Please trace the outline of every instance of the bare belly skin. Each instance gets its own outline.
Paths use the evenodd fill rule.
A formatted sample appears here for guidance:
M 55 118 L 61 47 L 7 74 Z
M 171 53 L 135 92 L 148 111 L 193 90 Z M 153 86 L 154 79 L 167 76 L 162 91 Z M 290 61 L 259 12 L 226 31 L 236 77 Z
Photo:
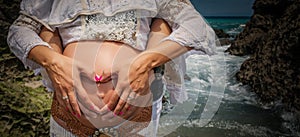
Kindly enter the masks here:
M 120 43 L 116 42 L 112 42 L 104 41 L 106 42 L 92 41 L 83 41 L 79 42 L 69 43 L 64 50 L 63 54 L 66 56 L 71 57 L 88 65 L 93 69 L 96 74 L 100 75 L 104 72 L 110 72 L 114 69 L 113 65 L 118 65 L 118 63 L 121 63 L 127 59 L 132 58 L 139 54 L 141 52 L 134 49 L 127 45 Z M 95 105 L 101 108 L 109 101 L 109 96 L 113 92 L 114 87 L 113 83 L 118 82 L 112 77 L 114 79 L 102 84 L 98 85 L 96 84 L 93 78 L 88 78 L 83 76 L 81 78 L 84 87 L 89 97 Z M 109 127 L 117 125 L 124 121 L 124 119 L 120 118 L 116 121 L 112 122 L 104 118 L 100 115 L 96 118 L 88 118 L 82 115 L 79 119 L 83 124 L 91 127 L 94 126 L 98 128 L 105 127 Z

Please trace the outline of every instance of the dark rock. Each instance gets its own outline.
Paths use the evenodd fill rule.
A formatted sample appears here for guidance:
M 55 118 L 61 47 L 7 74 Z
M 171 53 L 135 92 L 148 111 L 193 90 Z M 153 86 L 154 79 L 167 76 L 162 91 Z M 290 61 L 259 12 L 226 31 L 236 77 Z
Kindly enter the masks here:
M 232 44 L 231 43 L 232 41 L 230 39 L 230 35 L 226 33 L 221 29 L 218 29 L 214 28 L 214 30 L 216 34 L 219 39 L 220 44 L 221 46 L 226 45 Z
M 225 45 L 229 45 L 233 42 L 229 39 L 227 38 L 219 38 L 219 41 L 221 46 Z
M 191 77 L 189 77 L 186 73 L 184 76 L 184 80 L 191 81 Z
M 230 35 L 226 33 L 221 29 L 215 29 L 214 27 L 214 30 L 216 34 L 218 37 L 219 38 L 230 38 Z
M 250 21 L 246 25 L 245 29 L 236 38 L 232 44 L 227 50 L 230 54 L 242 56 L 243 55 L 250 55 L 250 58 L 243 63 L 239 71 L 236 75 L 238 80 L 251 86 L 253 91 L 257 93 L 257 94 L 263 102 L 270 102 L 280 100 L 284 102 L 289 108 L 295 108 L 300 111 L 300 67 L 300 0 L 256 0 L 253 6 L 254 13 Z

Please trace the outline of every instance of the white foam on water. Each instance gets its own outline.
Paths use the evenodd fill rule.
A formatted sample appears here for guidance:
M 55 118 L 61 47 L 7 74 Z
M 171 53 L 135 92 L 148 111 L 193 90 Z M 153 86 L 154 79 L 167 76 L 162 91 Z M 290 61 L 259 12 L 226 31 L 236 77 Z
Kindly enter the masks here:
M 162 121 L 160 120 L 159 135 L 163 136 L 172 132 L 170 129 L 175 130 L 181 125 L 184 127 L 206 129 L 210 128 L 223 130 L 223 132 L 232 132 L 230 136 L 256 136 L 260 137 L 271 136 L 300 136 L 299 116 L 295 116 L 294 113 L 288 113 L 280 111 L 278 116 L 274 116 L 274 106 L 280 106 L 282 102 L 275 102 L 271 104 L 263 105 L 257 101 L 257 97 L 254 92 L 250 92 L 249 86 L 244 85 L 236 81 L 235 76 L 244 60 L 248 58 L 247 56 L 243 57 L 233 56 L 226 53 L 224 57 L 224 52 L 230 45 L 227 46 L 217 47 L 218 54 L 210 57 L 202 55 L 196 55 L 190 56 L 187 60 L 187 75 L 191 78 L 190 81 L 186 81 L 186 88 L 188 92 L 189 99 L 187 104 L 181 108 L 194 106 L 192 107 L 193 112 L 188 119 L 187 114 L 180 113 L 173 113 Z M 174 107 L 166 102 L 163 112 L 166 114 L 173 111 Z M 219 104 L 222 110 L 223 111 L 217 113 L 216 119 L 212 118 L 214 115 L 211 110 L 219 109 L 213 107 L 218 107 Z M 224 86 L 226 87 L 224 93 L 220 92 L 215 92 L 212 89 L 212 82 L 214 82 L 214 89 L 222 88 Z M 221 105 L 220 105 L 218 101 L 207 104 L 208 99 L 217 100 L 221 98 Z M 261 117 L 266 117 L 265 121 L 261 121 L 263 124 L 256 119 Z M 243 122 L 245 118 L 249 120 L 247 124 Z M 267 123 L 271 119 L 271 126 Z M 277 127 L 272 124 L 283 126 L 281 127 Z M 294 122 L 298 120 L 298 124 Z M 224 69 L 226 73 L 224 76 Z

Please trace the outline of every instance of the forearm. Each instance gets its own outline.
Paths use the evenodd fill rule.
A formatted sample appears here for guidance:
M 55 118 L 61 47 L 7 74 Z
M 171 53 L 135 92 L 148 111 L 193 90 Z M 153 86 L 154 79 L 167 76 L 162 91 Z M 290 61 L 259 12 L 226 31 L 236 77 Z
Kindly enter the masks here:
M 165 38 L 169 36 L 172 32 L 171 28 L 170 27 L 167 22 L 162 19 L 154 19 L 151 25 L 151 32 L 150 32 L 148 41 L 147 46 L 147 50 L 138 55 L 137 60 L 139 61 L 140 59 L 140 63 L 145 64 L 148 68 L 149 70 L 153 68 L 161 65 L 180 55 L 181 55 L 189 50 L 193 49 L 189 47 L 185 47 L 176 42 L 167 40 L 163 41 Z
M 171 41 L 163 41 L 156 46 L 149 49 L 148 49 L 140 54 L 138 55 L 137 60 L 143 62 L 142 64 L 144 64 L 150 69 L 161 65 L 183 54 L 192 49 L 193 48 L 187 47 L 185 47 L 175 42 Z
M 20 15 L 18 19 L 13 23 L 9 30 L 8 36 L 7 39 L 8 44 L 12 52 L 24 63 L 25 67 L 29 67 L 32 69 L 36 69 L 40 67 L 38 64 L 29 59 L 28 60 L 29 53 L 32 49 L 38 45 L 43 46 L 50 49 L 51 48 L 49 44 L 41 39 L 38 35 L 39 31 L 40 33 L 40 28 L 41 24 L 40 24 L 23 15 Z
M 47 42 L 54 50 L 55 51 L 62 54 L 63 53 L 63 49 L 61 39 L 57 29 L 53 32 L 49 30 L 45 27 L 42 27 L 42 29 L 39 35 L 43 41 Z
M 61 57 L 63 56 L 62 54 L 55 51 L 47 47 L 43 46 L 36 46 L 32 49 L 31 49 L 28 55 L 28 58 L 32 60 L 40 65 L 45 68 L 49 67 L 50 65 L 54 64 L 56 59 Z
M 166 1 L 161 1 L 166 5 L 160 6 L 160 11 L 157 17 L 165 20 L 169 24 L 172 29 L 172 33 L 167 37 L 163 40 L 168 40 L 176 42 L 183 46 L 192 47 L 200 53 L 200 52 L 204 54 L 211 55 L 215 55 L 215 48 L 217 43 L 217 38 L 212 28 L 208 25 L 204 19 L 191 4 L 189 0 L 180 1 L 174 0 L 168 0 Z
M 63 50 L 62 47 L 61 41 L 57 30 L 54 32 L 51 31 L 44 27 L 43 26 L 39 35 L 43 41 L 47 42 L 51 47 L 53 49 L 48 48 L 44 46 L 38 46 L 34 47 L 30 52 L 29 51 L 28 58 L 34 61 L 44 67 L 46 67 L 53 63 L 54 63 L 54 61 L 55 57 L 60 56 L 61 56 Z

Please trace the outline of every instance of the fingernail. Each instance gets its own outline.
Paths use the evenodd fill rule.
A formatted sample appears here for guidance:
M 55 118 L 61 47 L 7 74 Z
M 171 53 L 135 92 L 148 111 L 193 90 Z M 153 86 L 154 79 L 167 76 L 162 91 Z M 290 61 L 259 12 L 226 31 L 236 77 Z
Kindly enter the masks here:
M 68 107 L 66 107 L 66 110 L 69 111 Z
M 102 112 L 101 111 L 97 106 L 95 108 L 93 105 L 93 110 L 94 110 L 98 113 Z
M 99 112 L 101 115 L 105 114 L 109 112 L 112 113 L 111 109 L 109 107 L 105 106 L 103 109 L 99 110 Z
M 101 111 L 96 105 L 92 105 L 91 107 L 90 105 L 90 109 L 95 111 L 97 113 L 101 113 Z
M 113 117 L 114 117 L 114 116 L 113 112 L 112 114 L 110 113 L 108 113 L 104 115 L 100 118 L 106 120 L 107 120 Z
M 81 117 L 79 114 L 75 115 L 79 118 Z
M 130 110 L 130 105 L 126 110 L 128 110 L 126 111 Z
M 119 116 L 123 115 L 123 112 L 119 112 Z
M 76 113 L 74 112 L 73 111 L 73 115 L 76 116 Z

